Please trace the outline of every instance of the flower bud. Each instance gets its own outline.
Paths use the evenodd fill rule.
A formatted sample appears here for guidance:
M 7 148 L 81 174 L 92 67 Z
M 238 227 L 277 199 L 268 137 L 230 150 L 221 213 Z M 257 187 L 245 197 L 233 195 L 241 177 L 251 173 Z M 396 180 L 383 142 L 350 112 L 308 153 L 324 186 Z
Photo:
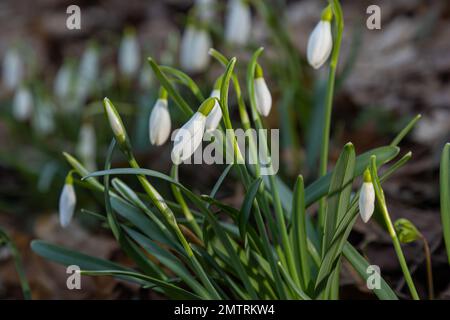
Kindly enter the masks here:
M 138 40 L 135 33 L 134 29 L 129 28 L 125 32 L 119 48 L 118 59 L 120 72 L 127 77 L 131 77 L 135 75 L 139 69 L 140 61 L 140 52 Z
M 218 99 L 220 99 L 220 93 L 221 77 L 219 77 L 216 82 L 214 88 L 209 96 L 217 99 L 214 104 L 214 106 L 210 113 L 208 115 L 206 119 L 206 129 L 207 131 L 211 131 L 215 130 L 218 126 L 222 118 L 222 112 Z
M 32 115 L 33 109 L 33 97 L 30 91 L 27 87 L 21 86 L 16 92 L 14 97 L 13 104 L 13 116 L 19 121 L 25 121 L 30 119 Z
M 241 0 L 229 0 L 228 5 L 225 26 L 225 38 L 228 43 L 232 44 L 241 45 L 245 45 L 249 39 L 251 28 L 251 14 L 250 9 L 248 5 L 245 1 Z
M 24 75 L 24 68 L 23 63 L 19 54 L 18 50 L 13 48 L 8 50 L 3 60 L 3 83 L 7 90 L 13 90 L 17 88 L 20 84 L 23 79 Z
M 327 60 L 330 55 L 332 50 L 333 42 L 331 30 L 331 26 L 330 22 L 332 18 L 332 11 L 330 5 L 323 11 L 321 20 L 316 26 L 309 38 L 307 48 L 307 58 L 309 63 L 313 68 L 317 69 L 321 67 Z
M 417 240 L 421 238 L 421 234 L 411 221 L 410 221 L 406 219 L 402 218 L 397 220 L 394 224 L 397 235 L 401 243 L 409 243 Z
M 79 134 L 79 138 L 77 146 L 77 153 L 88 170 L 95 171 L 96 165 L 96 138 L 95 131 L 93 125 L 89 122 L 84 122 L 81 127 Z
M 126 131 L 122 121 L 116 109 L 112 103 L 109 99 L 105 97 L 103 101 L 104 105 L 105 115 L 106 113 L 111 128 L 116 139 L 118 143 L 122 146 L 127 143 L 127 139 L 128 140 Z
M 76 204 L 76 196 L 75 191 L 73 186 L 73 182 L 72 173 L 70 172 L 66 178 L 65 184 L 62 190 L 59 201 L 59 214 L 60 224 L 63 228 L 67 227 L 70 223 L 72 219 L 74 212 Z
M 371 217 L 374 211 L 375 201 L 375 193 L 369 169 L 366 169 L 364 173 L 364 178 L 360 193 L 359 200 L 359 209 L 362 220 L 367 223 Z
M 169 112 L 168 107 L 167 92 L 161 87 L 160 95 L 153 108 L 150 116 L 149 123 L 149 135 L 151 144 L 159 146 L 165 143 L 168 138 L 170 134 L 171 126 L 171 121 Z
M 55 129 L 54 112 L 55 107 L 52 101 L 47 97 L 42 97 L 38 99 L 33 117 L 32 122 L 33 127 L 36 132 L 41 135 L 46 135 L 51 133 Z
M 92 91 L 99 72 L 99 53 L 97 47 L 94 45 L 90 45 L 83 53 L 79 67 L 77 81 L 76 92 L 76 96 L 78 100 L 83 102 L 88 96 Z
M 214 17 L 215 12 L 216 0 L 196 0 L 195 4 L 197 15 L 201 21 L 206 22 L 207 22 L 211 21 Z
M 212 42 L 209 33 L 205 29 L 195 26 L 189 23 L 186 28 L 182 37 L 180 48 L 180 62 L 182 69 L 192 73 L 204 71 L 207 66 L 209 62 L 210 57 L 208 53 L 210 47 L 212 46 Z
M 192 116 L 190 120 L 183 125 L 176 133 L 174 139 L 174 144 L 171 155 L 172 160 L 175 164 L 179 164 L 189 158 L 201 144 L 205 130 L 206 118 L 214 107 L 216 99 L 214 98 L 208 98 L 201 105 L 196 113 Z
M 265 117 L 269 115 L 271 109 L 272 103 L 272 99 L 271 94 L 264 79 L 263 74 L 262 68 L 257 63 L 255 71 L 254 87 L 256 104 L 259 113 Z

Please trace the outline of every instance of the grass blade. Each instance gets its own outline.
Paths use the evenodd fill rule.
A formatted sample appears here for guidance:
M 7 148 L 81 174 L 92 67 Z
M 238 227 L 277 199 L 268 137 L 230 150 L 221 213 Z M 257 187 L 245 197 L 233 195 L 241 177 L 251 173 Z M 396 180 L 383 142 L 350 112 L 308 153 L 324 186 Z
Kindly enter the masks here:
M 449 264 L 450 264 L 450 143 L 447 143 L 444 148 L 442 154 L 440 168 L 440 194 L 441 212 L 442 226 Z

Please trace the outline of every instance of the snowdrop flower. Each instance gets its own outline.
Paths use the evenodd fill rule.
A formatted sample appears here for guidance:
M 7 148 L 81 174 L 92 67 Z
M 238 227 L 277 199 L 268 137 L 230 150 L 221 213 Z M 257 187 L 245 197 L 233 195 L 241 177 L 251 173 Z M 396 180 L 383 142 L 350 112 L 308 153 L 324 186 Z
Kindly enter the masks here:
M 206 118 L 213 108 L 216 100 L 215 98 L 207 98 L 201 105 L 196 113 L 192 116 L 190 120 L 183 125 L 178 131 L 177 129 L 174 139 L 174 144 L 171 155 L 172 160 L 175 164 L 179 164 L 189 158 L 201 144 L 205 130 Z
M 97 47 L 94 45 L 90 45 L 85 51 L 82 56 L 78 72 L 76 96 L 79 100 L 83 102 L 92 91 L 94 85 L 94 81 L 97 79 L 99 70 L 99 55 Z
M 220 99 L 220 95 L 221 77 L 216 81 L 214 88 L 211 93 L 209 97 L 216 98 L 213 109 L 211 111 L 207 117 L 205 127 L 206 127 L 206 131 L 211 131 L 215 130 L 218 126 L 222 118 L 222 112 L 218 99 Z
M 210 47 L 212 46 L 212 42 L 209 33 L 204 28 L 200 28 L 189 23 L 186 28 L 182 37 L 180 48 L 180 63 L 182 68 L 187 71 L 192 73 L 204 71 L 208 65 L 210 57 L 208 52 Z
M 367 168 L 364 173 L 363 183 L 361 188 L 359 202 L 359 209 L 362 220 L 367 223 L 371 217 L 374 211 L 375 199 L 375 193 L 371 177 L 370 172 Z
M 40 99 L 36 106 L 36 108 L 33 119 L 33 127 L 38 134 L 42 135 L 46 135 L 51 133 L 55 129 L 54 114 L 54 104 L 50 101 L 48 97 L 45 97 Z
M 321 20 L 316 26 L 309 38 L 307 48 L 307 58 L 310 65 L 315 69 L 320 68 L 327 60 L 330 55 L 332 50 L 333 42 L 331 30 L 332 10 L 330 6 L 326 7 L 322 14 Z
M 96 167 L 96 136 L 95 131 L 93 126 L 91 122 L 86 122 L 82 124 L 80 129 L 78 142 L 77 145 L 77 153 L 88 170 L 94 171 Z
M 59 200 L 59 215 L 60 223 L 63 228 L 67 227 L 70 223 L 72 219 L 74 213 L 76 202 L 76 196 L 75 191 L 73 185 L 73 180 L 71 172 L 66 176 L 65 184 L 62 190 Z
M 128 140 L 126 131 L 122 121 L 116 109 L 112 103 L 109 99 L 105 97 L 103 101 L 104 103 L 104 107 L 105 113 L 108 119 L 110 126 L 119 145 L 123 146 Z
M 17 49 L 9 49 L 6 53 L 3 62 L 3 82 L 7 90 L 13 90 L 17 88 L 22 80 L 24 75 L 24 66 Z
M 195 7 L 196 5 L 197 14 L 200 20 L 204 22 L 208 22 L 212 20 L 214 17 L 215 12 L 216 0 L 196 0 Z
M 72 66 L 68 63 L 64 63 L 59 69 L 56 75 L 53 90 L 56 97 L 62 101 L 68 98 L 71 88 L 73 77 L 74 77 L 73 70 Z
M 138 40 L 135 33 L 134 29 L 127 29 L 121 42 L 119 49 L 118 59 L 119 65 L 119 69 L 122 74 L 128 77 L 134 76 L 137 72 L 139 68 L 140 62 L 140 52 Z
M 30 91 L 27 87 L 21 86 L 16 92 L 14 97 L 13 104 L 13 116 L 19 121 L 25 121 L 30 119 L 32 114 L 33 108 L 33 99 L 32 95 Z
M 242 45 L 246 44 L 249 38 L 251 29 L 251 14 L 250 9 L 246 1 L 242 0 L 229 0 L 228 5 L 225 26 L 225 38 L 227 42 L 231 44 Z
M 159 97 L 154 106 L 151 113 L 149 121 L 149 135 L 151 144 L 159 146 L 165 143 L 168 138 L 170 134 L 171 126 L 171 122 L 170 115 L 168 109 L 167 91 L 163 88 L 161 88 Z
M 272 99 L 271 94 L 268 88 L 263 76 L 263 72 L 261 66 L 257 63 L 255 71 L 254 88 L 255 94 L 256 106 L 260 114 L 266 117 L 270 112 L 272 104 Z

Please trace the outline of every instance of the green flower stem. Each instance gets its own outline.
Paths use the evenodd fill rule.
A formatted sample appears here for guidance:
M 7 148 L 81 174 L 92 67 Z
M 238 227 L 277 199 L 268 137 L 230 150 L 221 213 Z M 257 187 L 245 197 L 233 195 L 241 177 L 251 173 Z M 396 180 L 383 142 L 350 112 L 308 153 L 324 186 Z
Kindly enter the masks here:
M 301 283 L 295 263 L 290 241 L 287 230 L 285 218 L 277 185 L 275 180 L 275 176 L 272 174 L 267 175 L 273 192 L 273 199 L 275 214 L 283 248 L 284 248 L 289 271 L 297 285 L 301 286 Z M 251 114 L 257 130 L 262 130 L 264 129 L 257 109 L 254 88 L 254 76 L 258 57 L 262 52 L 264 48 L 259 48 L 254 54 L 250 62 L 247 72 L 247 81 L 251 110 Z M 260 145 L 264 148 L 265 155 L 270 157 L 268 150 L 267 142 L 264 135 L 261 135 L 261 141 Z M 270 167 L 271 173 L 273 173 L 273 168 L 270 160 Z
M 326 175 L 327 171 L 329 146 L 329 141 L 331 121 L 333 96 L 334 92 L 336 69 L 339 57 L 339 56 L 344 25 L 342 10 L 338 0 L 330 0 L 334 17 L 335 35 L 331 57 L 328 81 L 327 86 L 326 100 L 323 131 L 322 132 L 322 137 L 319 175 L 322 176 Z M 319 203 L 319 212 L 318 216 L 320 229 L 321 228 L 322 230 L 325 216 L 326 199 L 322 198 Z
M 376 161 L 376 157 L 372 155 L 371 160 L 371 167 L 370 169 L 377 201 L 379 205 L 380 209 L 388 230 L 388 232 L 392 240 L 396 254 L 398 258 L 404 276 L 412 297 L 415 300 L 419 300 L 419 297 L 406 262 L 401 246 L 400 242 L 398 238 L 393 224 L 388 211 L 383 191 L 381 187 L 377 173 Z
M 434 292 L 433 277 L 432 270 L 431 255 L 430 248 L 428 242 L 425 237 L 421 234 L 420 233 L 420 237 L 423 242 L 425 258 L 426 258 L 426 262 L 427 278 L 428 288 L 429 300 L 433 300 L 434 298 Z

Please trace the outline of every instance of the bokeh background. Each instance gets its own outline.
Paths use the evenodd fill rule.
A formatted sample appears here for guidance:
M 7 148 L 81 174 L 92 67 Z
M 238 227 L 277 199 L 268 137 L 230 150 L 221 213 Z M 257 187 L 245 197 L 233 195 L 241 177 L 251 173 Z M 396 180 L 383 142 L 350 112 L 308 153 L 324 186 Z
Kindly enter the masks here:
M 58 197 L 68 169 L 61 152 L 66 151 L 83 158 L 85 154 L 79 145 L 84 125 L 95 130 L 86 129 L 95 149 L 95 157 L 83 159 L 94 169 L 101 167 L 111 134 L 102 113 L 101 98 L 109 96 L 124 116 L 140 161 L 145 167 L 167 172 L 170 166 L 170 142 L 161 147 L 152 147 L 148 140 L 148 116 L 156 99 L 159 85 L 146 61 L 149 55 L 161 64 L 179 67 L 179 45 L 193 1 L 183 0 L 72 1 L 58 0 L 3 0 L 0 4 L 0 57 L 3 61 L 0 91 L 0 225 L 14 240 L 21 254 L 34 299 L 136 299 L 163 298 L 147 290 L 108 278 L 83 278 L 81 291 L 66 289 L 65 268 L 44 260 L 31 252 L 29 244 L 32 239 L 44 239 L 100 257 L 127 263 L 127 259 L 119 249 L 112 236 L 88 216 L 77 211 L 74 221 L 66 230 L 59 226 L 57 212 Z M 333 114 L 330 156 L 333 164 L 345 142 L 352 141 L 358 153 L 387 144 L 411 118 L 420 113 L 422 117 L 412 133 L 401 143 L 402 151 L 413 151 L 413 159 L 384 185 L 392 218 L 405 217 L 413 221 L 430 243 L 437 299 L 450 299 L 450 274 L 443 243 L 439 212 L 439 157 L 443 144 L 450 139 L 450 5 L 449 1 L 389 0 L 353 1 L 342 0 L 345 26 Z M 305 55 L 308 37 L 318 20 L 326 1 L 308 0 L 296 1 L 266 0 L 269 12 L 252 5 L 252 27 L 249 42 L 242 46 L 230 46 L 224 41 L 223 34 L 226 1 L 217 1 L 215 17 L 209 28 L 214 47 L 228 56 L 238 56 L 238 71 L 245 76 L 246 62 L 255 48 L 265 46 L 262 63 L 274 100 L 274 108 L 265 122 L 270 128 L 281 128 L 281 175 L 290 186 L 297 174 L 302 173 L 311 181 L 317 173 L 317 160 L 322 100 L 327 67 L 316 71 L 307 65 Z M 400 270 L 388 235 L 375 223 L 364 224 L 358 220 L 349 240 L 362 250 L 371 263 L 379 265 L 385 278 L 398 290 L 406 294 Z M 0 247 L 0 299 L 21 299 L 22 294 L 11 254 L 6 247 Z M 141 67 L 135 75 L 125 76 L 118 67 L 118 53 L 122 37 L 129 32 L 135 32 L 139 45 Z M 221 171 L 211 166 L 183 168 L 182 179 L 196 192 L 208 191 Z M 426 293 L 425 263 L 421 243 L 404 245 L 407 259 L 422 296 Z M 364 285 L 348 264 L 343 265 L 341 287 L 341 298 L 371 298 Z M 223 68 L 218 63 L 211 60 L 206 70 L 191 74 L 206 96 Z M 5 82 L 5 61 L 12 51 L 20 59 L 21 85 L 11 88 Z M 233 205 L 239 206 L 245 194 L 238 182 L 229 181 L 219 197 Z M 26 86 L 33 98 L 33 109 L 22 117 L 14 110 L 18 92 Z M 368 30 L 366 8 L 373 3 L 381 7 L 381 30 Z M 81 7 L 81 30 L 68 30 L 66 9 L 71 3 Z M 102 206 L 87 194 L 79 192 L 77 209 Z M 71 92 L 61 92 L 60 83 L 65 71 L 69 75 Z M 173 126 L 178 128 L 177 115 L 172 113 Z M 117 158 L 115 166 L 126 165 Z M 186 92 L 187 99 L 196 100 Z

